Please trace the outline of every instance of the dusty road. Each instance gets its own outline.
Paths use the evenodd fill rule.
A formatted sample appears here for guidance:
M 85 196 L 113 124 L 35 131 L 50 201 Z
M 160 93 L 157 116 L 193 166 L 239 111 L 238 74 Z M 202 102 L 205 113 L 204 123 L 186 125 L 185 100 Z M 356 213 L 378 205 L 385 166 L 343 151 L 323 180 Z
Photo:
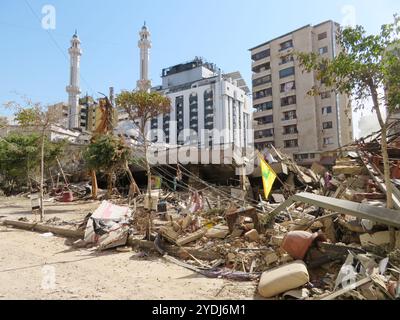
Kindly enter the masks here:
M 58 237 L 45 237 L 39 233 L 24 231 L 0 226 L 0 299 L 171 299 L 175 300 L 188 299 L 254 299 L 256 283 L 246 282 L 233 282 L 221 279 L 209 279 L 174 264 L 167 262 L 156 256 L 142 257 L 135 252 L 120 253 L 113 250 L 100 254 L 89 249 L 71 249 L 66 243 L 66 239 Z M 5 202 L 3 197 L 0 201 L 0 215 L 15 218 L 29 215 L 29 202 L 14 200 Z M 89 208 L 98 206 L 92 203 L 83 208 L 70 205 L 71 212 L 66 212 L 59 207 L 59 212 L 53 213 L 57 216 L 76 219 L 87 213 Z

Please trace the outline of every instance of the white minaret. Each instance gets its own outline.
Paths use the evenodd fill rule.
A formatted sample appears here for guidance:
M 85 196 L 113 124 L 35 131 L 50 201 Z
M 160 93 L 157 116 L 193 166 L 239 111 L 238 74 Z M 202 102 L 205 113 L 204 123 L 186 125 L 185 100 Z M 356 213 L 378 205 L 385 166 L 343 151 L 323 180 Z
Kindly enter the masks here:
M 66 88 L 69 98 L 68 97 L 69 115 L 69 129 L 74 129 L 80 127 L 80 115 L 79 96 L 81 92 L 79 85 L 80 58 L 82 54 L 80 47 L 80 41 L 76 31 L 71 40 L 71 46 L 68 51 L 70 56 L 70 80 L 69 84 Z
M 137 83 L 138 89 L 144 91 L 149 91 L 151 87 L 151 82 L 149 79 L 149 49 L 151 48 L 150 33 L 147 28 L 145 22 L 144 25 L 139 33 L 140 39 L 138 43 L 138 47 L 140 48 L 140 79 Z

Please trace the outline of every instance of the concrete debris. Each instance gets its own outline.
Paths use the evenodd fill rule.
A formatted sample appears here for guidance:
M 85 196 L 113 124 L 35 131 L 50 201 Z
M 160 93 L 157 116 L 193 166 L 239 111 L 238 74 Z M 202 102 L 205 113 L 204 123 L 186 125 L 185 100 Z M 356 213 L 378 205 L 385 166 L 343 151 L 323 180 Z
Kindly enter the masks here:
M 217 186 L 204 182 L 197 176 L 189 177 L 196 182 L 196 189 L 191 185 L 185 190 L 170 186 L 152 191 L 150 199 L 146 194 L 135 196 L 133 205 L 129 205 L 124 197 L 120 197 L 105 201 L 74 230 L 81 239 L 72 243 L 73 248 L 83 248 L 92 244 L 100 250 L 115 248 L 119 252 L 129 252 L 133 246 L 141 252 L 133 257 L 145 257 L 151 252 L 162 256 L 164 260 L 174 263 L 207 277 L 244 281 L 258 281 L 258 294 L 265 298 L 314 300 L 355 299 L 365 300 L 398 299 L 400 295 L 400 191 L 393 182 L 394 209 L 386 209 L 386 192 L 382 177 L 382 161 L 370 150 L 377 146 L 376 141 L 371 144 L 356 145 L 326 157 L 329 166 L 324 161 L 309 163 L 308 168 L 299 165 L 292 159 L 277 150 L 273 156 L 274 162 L 270 164 L 279 177 L 269 199 L 263 199 L 261 179 L 254 177 L 251 181 L 253 190 L 244 190 L 235 186 Z M 63 230 L 64 221 L 51 220 L 44 224 L 34 224 L 24 221 L 5 221 L 6 225 L 69 236 L 75 233 Z M 84 199 L 91 192 L 86 184 L 71 186 L 73 199 Z M 393 178 L 398 179 L 400 165 L 396 163 L 392 170 Z M 61 193 L 54 193 L 55 199 Z
M 217 225 L 208 230 L 205 237 L 213 239 L 217 238 L 219 239 L 223 239 L 227 237 L 229 233 L 229 229 L 227 226 L 221 225 Z
M 253 229 L 245 233 L 245 237 L 248 241 L 252 242 L 254 241 L 258 241 L 260 238 L 258 233 L 256 229 Z
M 258 291 L 260 295 L 266 298 L 270 298 L 276 296 L 289 290 L 298 288 L 304 285 L 309 282 L 309 274 L 306 265 L 301 261 L 295 261 L 295 262 L 279 267 L 269 271 L 264 272 L 261 276 L 260 281 L 258 287 Z

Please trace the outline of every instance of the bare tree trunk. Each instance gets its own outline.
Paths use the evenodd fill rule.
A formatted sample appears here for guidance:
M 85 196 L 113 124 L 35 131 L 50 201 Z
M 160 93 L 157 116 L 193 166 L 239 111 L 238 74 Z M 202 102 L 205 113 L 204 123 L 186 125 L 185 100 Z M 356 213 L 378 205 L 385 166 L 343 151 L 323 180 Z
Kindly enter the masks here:
M 145 158 L 147 177 L 147 190 L 149 202 L 151 201 L 151 170 L 148 158 L 148 147 L 146 139 L 144 141 L 144 148 Z
M 125 163 L 125 169 L 128 175 L 130 181 L 130 185 L 128 195 L 128 203 L 130 206 L 131 199 L 134 195 L 134 194 L 138 193 L 140 195 L 141 193 L 139 188 L 130 170 L 129 165 L 127 160 Z
M 91 170 L 92 189 L 92 199 L 95 200 L 97 199 L 98 191 L 97 179 L 95 170 Z
M 384 172 L 384 177 L 386 189 L 387 208 L 392 209 L 393 207 L 392 184 L 390 176 L 390 167 L 389 158 L 387 150 L 387 121 L 384 121 L 380 109 L 379 100 L 377 90 L 373 83 L 370 84 L 370 89 L 374 105 L 374 108 L 377 114 L 377 116 L 381 129 L 381 148 L 383 160 Z
M 40 181 L 40 221 L 43 222 L 44 218 L 44 203 L 43 198 L 44 194 L 43 190 L 44 182 L 44 140 L 44 131 L 42 132 L 41 143 L 41 165 L 40 176 L 41 174 Z
M 393 194 L 392 185 L 390 174 L 390 165 L 388 153 L 387 148 L 387 127 L 386 125 L 382 128 L 381 141 L 381 147 L 383 159 L 384 171 L 384 177 L 386 186 L 387 202 L 387 208 L 391 209 L 394 207 L 393 203 L 392 192 Z
M 112 173 L 113 175 L 112 171 L 107 173 L 107 197 L 109 200 L 110 196 L 111 198 L 113 185 L 112 180 Z

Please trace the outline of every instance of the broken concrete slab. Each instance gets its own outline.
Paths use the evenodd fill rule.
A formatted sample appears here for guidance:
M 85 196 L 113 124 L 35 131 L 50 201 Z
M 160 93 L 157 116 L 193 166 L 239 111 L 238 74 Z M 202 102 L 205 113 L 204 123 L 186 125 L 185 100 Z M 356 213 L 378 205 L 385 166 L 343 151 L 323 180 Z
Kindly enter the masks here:
M 229 229 L 227 226 L 221 225 L 217 225 L 209 229 L 205 235 L 207 238 L 216 239 L 224 239 L 229 233 Z
M 277 254 L 273 251 L 269 251 L 265 253 L 264 259 L 268 266 L 280 260 Z
M 182 246 L 189 243 L 197 240 L 201 238 L 206 234 L 207 230 L 204 228 L 203 228 L 189 235 L 178 238 L 175 242 L 178 246 Z
M 353 202 L 345 200 L 337 199 L 304 192 L 305 193 L 299 193 L 291 197 L 271 212 L 268 216 L 275 216 L 291 205 L 296 202 L 301 202 L 323 208 L 341 214 L 345 214 L 381 223 L 389 226 L 400 227 L 400 216 L 399 211 L 371 206 L 366 204 Z
M 370 245 L 376 246 L 380 246 L 390 244 L 390 231 L 380 231 L 382 232 L 378 232 L 371 234 L 366 233 L 360 235 L 360 241 L 362 246 L 365 247 L 372 246 Z M 395 248 L 399 248 L 400 250 L 400 231 L 397 231 L 395 237 L 396 235 L 396 243 Z
M 334 176 L 335 175 L 339 175 L 342 174 L 355 176 L 356 175 L 360 175 L 367 174 L 367 172 L 364 167 L 355 165 L 337 165 L 332 168 Z
M 270 244 L 274 246 L 278 246 L 280 247 L 283 241 L 284 237 L 283 235 L 274 235 L 276 236 L 272 236 L 270 240 Z
M 239 217 L 251 217 L 254 224 L 255 229 L 259 232 L 261 232 L 258 215 L 255 208 L 251 207 L 247 207 L 249 208 L 244 208 L 231 212 L 227 212 L 226 214 L 226 218 L 227 222 L 230 232 L 232 232 Z
M 253 241 L 258 241 L 260 238 L 259 234 L 256 229 L 253 229 L 245 233 L 245 237 L 248 241 L 255 242 Z

